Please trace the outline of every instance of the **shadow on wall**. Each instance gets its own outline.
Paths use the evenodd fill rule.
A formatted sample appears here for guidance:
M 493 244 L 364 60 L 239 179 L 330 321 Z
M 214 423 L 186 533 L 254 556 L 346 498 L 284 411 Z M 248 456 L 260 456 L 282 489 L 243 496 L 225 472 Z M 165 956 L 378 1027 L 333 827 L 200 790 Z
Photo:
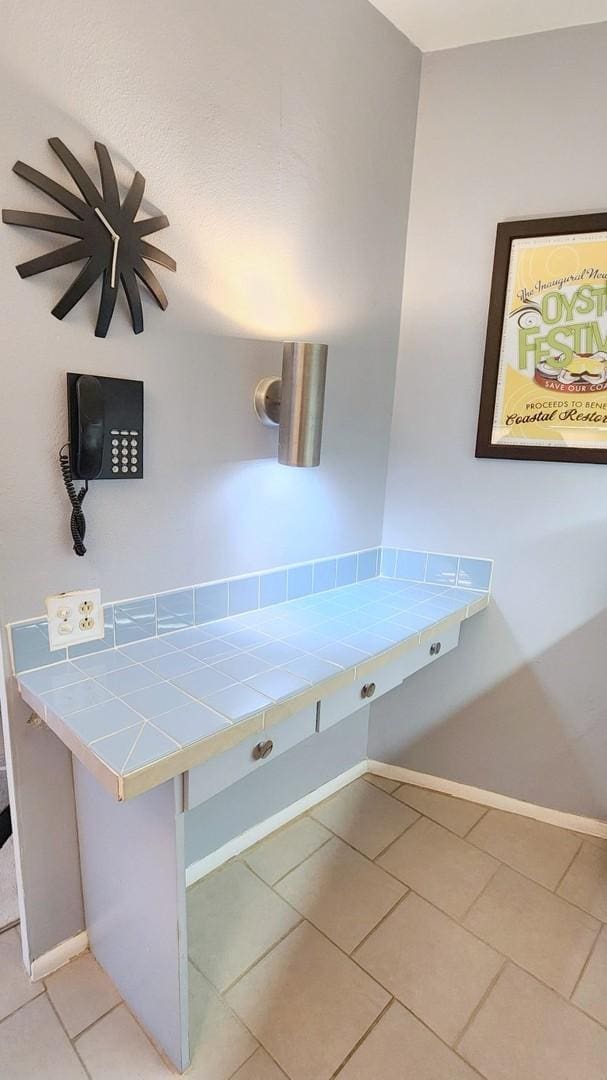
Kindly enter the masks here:
M 459 648 L 428 669 L 422 670 L 372 707 L 368 757 L 567 812 L 607 819 L 607 665 L 604 658 L 607 635 L 607 612 L 603 612 L 524 664 L 512 634 L 501 613 L 493 605 L 484 616 L 463 625 Z M 483 655 L 483 641 L 489 633 L 496 648 L 518 657 L 509 674 L 469 701 L 449 703 L 449 687 L 456 684 L 462 666 L 469 670 Z M 596 691 L 602 682 L 599 672 L 604 671 L 604 693 Z

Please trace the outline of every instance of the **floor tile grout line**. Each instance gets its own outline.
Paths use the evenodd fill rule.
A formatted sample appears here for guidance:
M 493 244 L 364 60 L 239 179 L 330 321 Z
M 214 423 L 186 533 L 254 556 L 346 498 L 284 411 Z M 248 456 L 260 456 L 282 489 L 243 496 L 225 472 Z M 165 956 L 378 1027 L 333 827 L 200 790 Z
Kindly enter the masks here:
M 471 833 L 487 816 L 491 808 L 485 806 L 484 811 L 476 821 L 467 829 L 465 833 L 461 835 L 459 833 L 461 839 L 464 839 L 470 842 L 468 839 Z M 474 805 L 483 805 L 481 804 L 471 804 Z
M 423 812 L 404 799 L 398 797 L 398 792 L 407 785 L 406 781 L 399 784 L 399 785 L 393 792 L 386 792 L 399 803 L 407 806 L 422 816 L 443 828 L 453 835 L 466 840 L 471 832 L 486 816 L 492 808 L 479 803 L 472 803 L 471 801 L 462 799 L 444 792 L 435 791 L 429 788 L 423 788 L 418 785 L 411 785 L 422 791 L 427 791 L 432 794 L 441 795 L 446 798 L 465 803 L 466 805 L 482 807 L 483 811 L 478 819 L 470 825 L 464 834 L 461 834 L 425 812 Z M 519 817 L 522 815 L 514 815 Z
M 394 996 L 390 994 L 389 1000 L 362 1035 L 354 1045 L 331 1075 L 330 1080 L 335 1080 L 359 1048 L 366 1040 L 377 1026 L 393 1004 L 395 1000 Z
M 504 864 L 497 860 L 496 859 L 497 864 L 494 870 L 477 895 L 468 906 L 465 911 L 460 917 L 454 920 L 467 930 L 468 928 L 465 924 L 466 919 L 476 904 L 483 896 L 493 881 L 500 869 Z
M 264 881 L 266 885 L 272 889 L 285 880 L 285 878 L 298 869 L 310 858 L 323 848 L 335 838 L 335 834 L 330 834 L 319 846 L 309 853 L 273 882 L 269 882 L 261 877 L 261 875 L 257 874 L 260 879 Z M 253 867 L 251 867 L 243 853 L 240 857 L 246 863 L 247 867 L 253 871 Z
M 387 844 L 375 855 L 371 861 L 377 863 L 377 860 L 381 857 L 409 831 L 424 815 L 420 814 L 419 811 L 412 811 L 417 814 L 416 818 L 407 825 L 397 837 L 396 837 Z M 408 810 L 413 808 L 407 807 Z
M 457 1036 L 453 1041 L 452 1047 L 456 1050 L 462 1040 L 491 994 L 506 968 L 509 961 L 506 959 L 501 965 L 473 1010 Z
M 119 1001 L 108 1009 L 75 1035 L 70 1037 L 70 1041 L 74 1043 L 84 1035 L 88 1033 L 95 1025 L 115 1011 L 123 1004 L 125 1004 L 124 1000 L 121 996 Z
M 569 996 L 566 1000 L 570 1001 L 572 1004 L 576 1004 L 572 1000 L 575 993 L 590 963 L 590 961 L 596 949 L 603 928 L 601 925 L 598 930 L 594 941 L 591 947 Z
M 45 994 L 46 990 L 42 988 L 39 993 L 25 1001 L 0 1019 L 0 1027 L 22 1009 Z
M 265 1047 L 264 1047 L 256 1040 L 255 1040 L 257 1044 L 254 1048 L 252 1052 L 246 1057 L 226 1079 L 227 1080 L 234 1080 L 240 1070 L 251 1061 L 260 1048 L 265 1051 Z M 193 1061 L 195 1051 L 192 1051 L 191 1056 Z M 248 1031 L 249 1029 L 245 1029 Z
M 352 949 L 349 953 L 342 949 L 342 950 L 350 959 L 354 960 L 354 953 L 363 946 L 376 930 L 378 930 L 381 926 L 395 911 L 411 892 L 408 886 L 403 887 L 407 890 L 403 895 L 399 897 L 391 907 L 381 918 L 364 936 Z M 400 884 L 403 885 L 402 881 Z
M 223 989 L 221 989 L 211 982 L 208 975 L 202 970 L 190 955 L 189 960 L 199 973 L 210 982 L 214 989 L 222 996 L 227 995 L 233 988 L 274 950 L 279 945 L 286 940 L 287 937 L 301 926 L 301 924 L 307 921 L 299 912 L 292 908 L 294 914 L 298 916 L 298 921 L 292 926 L 279 938 L 275 941 L 251 964 Z
M 558 891 L 562 885 L 569 872 L 573 866 L 582 850 L 584 845 L 584 840 L 581 839 L 578 847 L 563 873 L 555 886 L 553 891 L 555 895 L 559 895 Z
M 48 1001 L 49 1005 L 57 1020 L 75 1056 L 77 1060 L 81 1065 L 84 1072 L 88 1080 L 92 1080 L 91 1075 L 82 1058 L 74 1042 L 70 1037 L 59 1013 L 52 1000 L 48 990 L 45 989 L 45 995 Z

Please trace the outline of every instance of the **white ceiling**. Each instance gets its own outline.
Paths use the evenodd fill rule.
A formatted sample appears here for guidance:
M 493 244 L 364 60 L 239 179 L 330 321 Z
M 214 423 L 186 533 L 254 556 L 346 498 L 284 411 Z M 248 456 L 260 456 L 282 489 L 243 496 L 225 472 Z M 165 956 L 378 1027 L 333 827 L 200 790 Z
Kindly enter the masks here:
M 424 52 L 449 48 L 471 43 L 517 36 L 564 27 L 607 21 L 607 0 L 370 0 L 374 5 Z

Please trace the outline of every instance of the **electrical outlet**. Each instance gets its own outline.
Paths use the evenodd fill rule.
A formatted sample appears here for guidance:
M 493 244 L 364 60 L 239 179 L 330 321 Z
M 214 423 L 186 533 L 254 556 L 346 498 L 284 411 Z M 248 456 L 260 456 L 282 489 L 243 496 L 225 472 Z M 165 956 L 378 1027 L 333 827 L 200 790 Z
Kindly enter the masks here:
M 53 651 L 74 644 L 104 638 L 104 620 L 101 602 L 101 594 L 99 589 L 63 593 L 46 598 L 50 650 Z

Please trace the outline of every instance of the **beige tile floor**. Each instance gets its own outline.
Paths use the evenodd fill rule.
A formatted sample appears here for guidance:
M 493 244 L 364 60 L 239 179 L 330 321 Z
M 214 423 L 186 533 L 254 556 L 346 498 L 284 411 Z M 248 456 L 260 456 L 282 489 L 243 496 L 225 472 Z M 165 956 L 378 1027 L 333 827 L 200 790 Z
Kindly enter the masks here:
M 607 843 L 407 785 L 367 775 L 194 886 L 189 893 L 191 1013 L 197 1048 L 188 1076 L 193 1080 L 509 1080 L 607 1080 L 607 924 Z M 0 934 L 0 1077 L 4 1080 L 162 1080 L 175 1074 L 159 1056 L 91 956 L 86 954 L 39 984 L 30 984 L 21 967 L 17 929 Z

